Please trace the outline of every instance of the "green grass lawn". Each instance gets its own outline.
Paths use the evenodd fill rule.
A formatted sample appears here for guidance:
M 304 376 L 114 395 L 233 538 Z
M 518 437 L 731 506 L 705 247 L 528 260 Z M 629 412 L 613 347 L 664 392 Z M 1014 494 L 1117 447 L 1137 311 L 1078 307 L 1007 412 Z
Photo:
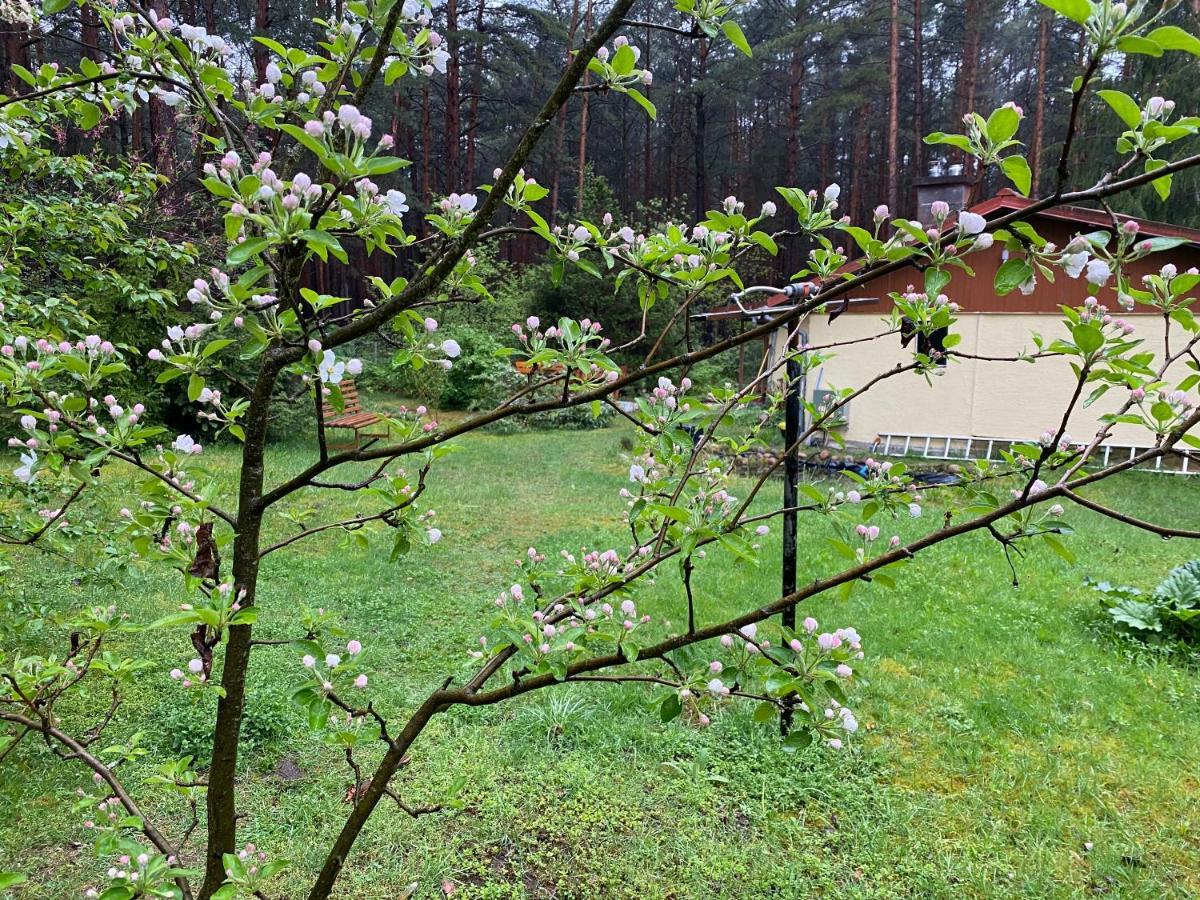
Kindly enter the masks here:
M 440 897 L 443 880 L 457 884 L 455 898 L 1145 897 L 1194 897 L 1200 894 L 1200 679 L 1188 653 L 1146 650 L 1109 636 L 1083 575 L 1151 587 L 1195 548 L 1134 532 L 1085 511 L 1069 509 L 1077 566 L 1039 549 L 1021 564 L 1018 588 L 997 545 L 981 535 L 930 550 L 902 573 L 894 592 L 863 585 L 846 600 L 816 597 L 803 610 L 832 627 L 854 625 L 865 638 L 867 679 L 854 698 L 862 728 L 850 751 L 781 752 L 776 734 L 750 722 L 749 709 L 729 708 L 706 731 L 660 721 L 655 693 L 630 686 L 560 686 L 502 706 L 439 716 L 416 746 L 395 784 L 410 803 L 436 802 L 457 775 L 468 777 L 463 811 L 411 820 L 391 806 L 380 806 L 339 883 L 339 897 L 390 900 L 416 881 L 418 897 Z M 385 542 L 364 553 L 331 532 L 268 558 L 260 598 L 262 636 L 289 636 L 296 601 L 339 609 L 350 633 L 362 639 L 375 702 L 395 720 L 446 674 L 466 672 L 467 650 L 525 548 L 624 547 L 622 428 L 599 431 L 473 436 L 440 465 L 427 496 L 446 538 L 390 565 Z M 293 649 L 265 647 L 253 660 L 250 710 L 258 725 L 241 774 L 242 837 L 294 862 L 273 898 L 298 897 L 344 817 L 350 776 L 340 755 L 311 735 L 285 698 L 299 667 Z M 30 874 L 20 898 L 77 898 L 99 867 L 70 803 L 87 775 L 29 741 L 0 768 L 0 867 Z M 139 680 L 110 731 L 111 741 L 143 729 L 148 745 L 169 754 L 197 744 L 206 709 L 192 707 L 165 673 L 189 657 L 184 632 L 139 635 L 140 649 L 162 663 Z M 73 567 L 57 558 L 8 555 L 3 591 L 60 609 L 91 601 L 114 602 L 138 619 L 152 619 L 181 603 L 179 581 L 160 571 L 134 572 L 120 592 L 72 585 Z M 779 589 L 779 528 L 773 528 L 761 567 L 734 566 L 714 554 L 696 578 L 700 621 L 775 597 Z M 1131 475 L 1097 488 L 1091 494 L 1143 516 L 1200 527 L 1200 482 L 1167 476 Z M 835 569 L 815 519 L 801 524 L 801 581 Z M 671 570 L 638 603 L 665 618 L 681 616 L 679 585 Z M 183 830 L 183 811 L 142 786 L 137 762 L 125 776 L 171 834 Z M 312 520 L 344 514 L 360 500 L 339 491 L 297 498 Z M 269 480 L 301 466 L 309 452 L 297 444 L 275 448 Z M 940 522 L 943 500 L 930 493 L 925 518 L 895 523 L 906 538 Z M 232 474 L 232 449 L 214 448 L 204 458 L 212 471 Z M 294 781 L 275 774 L 284 757 L 302 770 Z M 279 537 L 295 526 L 276 516 L 269 533 Z

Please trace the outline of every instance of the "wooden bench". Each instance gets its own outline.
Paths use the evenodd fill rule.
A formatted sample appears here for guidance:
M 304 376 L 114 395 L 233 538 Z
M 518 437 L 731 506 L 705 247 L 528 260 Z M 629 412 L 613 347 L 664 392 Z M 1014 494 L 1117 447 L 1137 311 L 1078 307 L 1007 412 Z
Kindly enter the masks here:
M 326 429 L 351 430 L 354 435 L 353 447 L 358 447 L 362 437 L 388 437 L 388 431 L 372 433 L 365 431 L 371 426 L 383 421 L 383 416 L 363 409 L 355 382 L 351 378 L 340 382 L 339 386 L 344 403 L 340 413 L 327 398 L 322 404 L 322 418 Z

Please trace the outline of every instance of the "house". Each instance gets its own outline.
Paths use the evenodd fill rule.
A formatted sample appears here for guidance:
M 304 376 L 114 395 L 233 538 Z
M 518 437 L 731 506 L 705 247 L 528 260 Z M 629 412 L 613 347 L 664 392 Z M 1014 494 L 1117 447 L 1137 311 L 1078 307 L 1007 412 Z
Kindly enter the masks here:
M 834 429 L 845 442 L 886 452 L 905 452 L 939 458 L 993 458 L 1012 441 L 1036 440 L 1045 430 L 1055 431 L 1074 387 L 1074 376 L 1066 359 L 1051 358 L 1033 364 L 952 359 L 937 378 L 907 373 L 885 380 L 848 404 Z M 1007 357 L 1036 349 L 1030 336 L 1036 332 L 1048 341 L 1066 334 L 1059 305 L 1079 305 L 1087 296 L 1087 283 L 1058 273 L 1053 283 L 1041 278 L 1032 293 L 997 296 L 992 285 L 997 270 L 1008 254 L 999 241 L 992 248 L 969 255 L 975 278 L 956 271 L 946 293 L 962 307 L 954 330 L 962 336 L 957 353 Z M 907 267 L 860 285 L 849 299 L 845 312 L 831 321 L 824 311 L 811 313 L 801 322 L 802 340 L 812 347 L 878 335 L 893 307 L 890 294 L 924 282 L 916 268 Z M 902 348 L 897 334 L 836 349 L 833 357 L 808 373 L 801 388 L 819 409 L 837 389 L 856 387 L 888 368 L 911 361 L 913 347 Z M 1127 269 L 1134 282 L 1170 261 L 1181 271 L 1200 264 L 1200 230 L 1136 219 L 1142 235 L 1184 238 L 1187 243 L 1138 261 Z M 1048 240 L 1062 247 L 1076 234 L 1112 228 L 1112 218 L 1098 210 L 1067 206 L 1035 214 L 1029 222 Z M 944 199 L 954 212 L 963 210 L 973 182 L 957 174 L 927 179 L 918 186 L 919 216 L 928 226 L 930 202 Z M 792 305 L 782 294 L 749 295 L 741 306 L 731 305 L 700 314 L 711 323 L 727 320 L 742 328 L 770 317 L 773 309 Z M 1164 318 L 1142 308 L 1126 314 L 1118 305 L 1112 284 L 1099 293 L 1098 300 L 1135 326 L 1137 335 L 1161 355 L 1164 335 Z M 1076 409 L 1067 432 L 1077 440 L 1090 440 L 1099 426 L 1099 417 L 1126 399 L 1115 389 L 1088 408 Z M 969 209 L 990 219 L 1032 205 L 1031 200 L 1007 190 Z M 1107 454 L 1150 445 L 1153 437 L 1137 426 L 1121 424 L 1114 429 Z M 787 329 L 781 328 L 764 344 L 761 361 L 752 361 L 742 379 L 752 378 L 761 363 L 771 365 L 786 352 Z M 771 387 L 780 390 L 785 376 L 780 366 Z

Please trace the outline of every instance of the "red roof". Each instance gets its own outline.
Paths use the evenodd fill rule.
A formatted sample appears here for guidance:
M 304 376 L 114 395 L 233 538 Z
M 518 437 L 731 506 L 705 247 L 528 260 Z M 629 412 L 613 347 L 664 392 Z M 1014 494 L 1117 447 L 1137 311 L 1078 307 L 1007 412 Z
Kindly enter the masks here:
M 1070 205 L 1065 205 L 1038 212 L 1037 216 L 1077 222 L 1106 229 L 1113 228 L 1113 219 L 1105 211 Z M 1139 230 L 1153 236 L 1176 237 L 1200 245 L 1200 230 L 1172 224 L 1143 219 L 1118 213 L 1115 217 L 1120 224 L 1130 220 L 1138 224 Z M 1008 188 L 1003 188 L 997 195 L 970 208 L 970 211 L 986 217 L 994 213 L 1022 210 L 1031 206 L 1037 201 L 1020 195 Z
M 1035 216 L 1073 222 L 1108 230 L 1113 229 L 1113 218 L 1105 211 L 1070 205 L 1064 205 L 1037 212 Z M 1140 233 L 1147 235 L 1180 238 L 1200 248 L 1200 230 L 1116 213 L 1117 223 L 1132 221 L 1138 224 Z M 993 197 L 970 207 L 969 211 L 986 217 L 1029 208 L 1037 201 L 1023 196 L 1008 188 L 1003 188 Z M 789 305 L 793 302 L 779 292 L 770 296 L 764 301 L 746 305 L 750 312 Z M 745 314 L 735 303 L 708 310 L 704 315 L 710 318 L 732 318 Z M 852 261 L 843 266 L 842 272 L 852 271 L 861 265 L 861 261 Z M 954 227 L 952 218 L 945 227 Z

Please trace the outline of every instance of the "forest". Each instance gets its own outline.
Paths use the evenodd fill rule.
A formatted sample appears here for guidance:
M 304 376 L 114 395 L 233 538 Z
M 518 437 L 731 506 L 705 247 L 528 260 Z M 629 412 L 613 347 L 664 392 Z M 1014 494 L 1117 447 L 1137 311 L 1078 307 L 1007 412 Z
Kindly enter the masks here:
M 1197 222 L 1199 5 L 1104 0 L 760 2 L 722 0 L 0 0 L 0 686 L 0 897 L 21 900 L 310 900 L 854 898 L 1200 897 L 1194 764 L 1200 741 L 1200 502 L 1200 229 Z
M 1036 195 L 1058 160 L 1070 104 L 1070 85 L 1084 61 L 1085 43 L 1071 23 L 1036 2 L 896 0 L 857 2 L 752 2 L 735 5 L 749 55 L 729 40 L 708 38 L 671 4 L 656 0 L 642 8 L 629 29 L 653 78 L 640 89 L 656 111 L 653 118 L 621 95 L 587 82 L 562 109 L 550 135 L 532 154 L 527 169 L 549 189 L 547 218 L 561 223 L 582 207 L 589 171 L 604 177 L 613 205 L 646 222 L 668 216 L 702 218 L 704 211 L 729 194 L 756 203 L 773 196 L 775 186 L 847 185 L 841 209 L 857 221 L 883 203 L 896 215 L 915 215 L 915 182 L 932 172 L 970 163 L 954 150 L 924 143 L 930 131 L 958 131 L 964 113 L 1014 101 L 1028 119 L 1023 130 Z M 414 228 L 433 198 L 486 183 L 556 80 L 571 53 L 606 8 L 590 0 L 515 2 L 439 0 L 430 12 L 439 46 L 428 78 L 386 76 L 363 110 L 393 137 L 398 155 L 418 162 L 393 178 L 412 201 Z M 230 47 L 230 61 L 243 84 L 264 84 L 270 53 L 255 37 L 314 48 L 321 38 L 319 22 L 338 18 L 341 3 L 270 0 L 154 0 L 155 12 L 219 35 Z M 111 116 L 86 135 L 63 134 L 60 139 L 147 161 L 171 180 L 173 192 L 160 195 L 161 215 L 185 231 L 197 222 L 188 197 L 197 189 L 196 145 L 203 131 L 153 95 L 147 107 Z M 0 91 L 17 94 L 27 88 L 13 66 L 31 68 L 88 55 L 100 60 L 110 39 L 88 8 L 74 6 L 30 25 L 0 23 Z M 1195 60 L 1130 54 L 1097 75 L 1130 91 L 1172 97 L 1184 107 L 1197 92 Z M 1081 182 L 1101 175 L 1101 160 L 1118 133 L 1118 122 L 1095 97 L 1080 113 L 1070 166 Z M 1198 180 L 1185 171 L 1165 203 L 1146 190 L 1127 199 L 1126 212 L 1181 224 L 1193 223 Z M 513 261 L 528 262 L 539 251 L 536 239 L 517 236 L 502 251 Z M 1191 26 L 1200 4 L 1176 6 L 1165 19 Z M 801 258 L 801 247 L 787 247 L 776 265 L 787 275 Z M 1004 186 L 993 173 L 976 186 L 974 199 L 982 199 Z

